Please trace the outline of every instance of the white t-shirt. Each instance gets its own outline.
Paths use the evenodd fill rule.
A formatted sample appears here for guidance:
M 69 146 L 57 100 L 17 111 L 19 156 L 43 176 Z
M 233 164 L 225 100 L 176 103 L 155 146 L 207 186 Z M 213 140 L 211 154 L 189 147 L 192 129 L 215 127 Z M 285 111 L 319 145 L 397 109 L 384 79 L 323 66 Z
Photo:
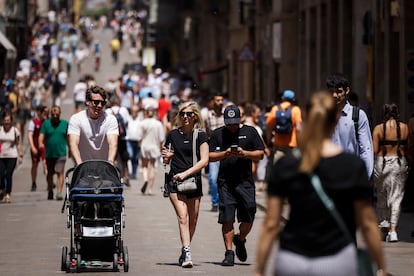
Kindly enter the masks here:
M 106 109 L 105 111 L 109 114 L 115 115 L 116 114 L 119 112 L 123 119 L 126 124 L 129 121 L 130 117 L 130 115 L 128 109 L 124 107 L 117 106 L 113 106 L 111 107 Z
M 142 107 L 146 110 L 151 110 L 149 109 L 156 110 L 158 109 L 158 102 L 155 98 L 149 97 L 145 97 L 147 98 L 142 99 Z
M 142 119 L 138 116 L 134 119 L 131 115 L 129 121 L 128 119 L 127 132 L 128 140 L 133 141 L 138 141 L 139 132 L 139 128 L 142 121 Z
M 19 65 L 22 70 L 24 74 L 24 75 L 29 76 L 30 74 L 31 66 L 31 64 L 30 60 L 26 59 L 24 59 L 19 62 Z
M 16 140 L 20 138 L 20 134 L 19 130 L 15 127 L 11 127 L 11 129 L 7 132 L 6 133 L 3 127 L 4 126 L 0 126 L 0 137 L 1 143 L 0 158 L 16 158 L 18 157 L 18 153 L 16 145 Z
M 118 86 L 116 82 L 112 82 L 108 81 L 105 85 L 106 90 L 111 93 L 115 93 L 115 91 L 117 87 Z
M 79 148 L 82 161 L 97 159 L 102 160 L 107 160 L 108 156 L 109 147 L 106 136 L 108 134 L 118 134 L 118 124 L 116 119 L 113 115 L 103 112 L 101 117 L 96 120 L 91 119 L 87 114 L 87 110 L 83 110 L 71 116 L 68 128 L 68 135 L 75 135 L 80 136 L 79 144 Z
M 85 82 L 77 82 L 74 87 L 73 89 L 74 97 L 75 101 L 81 102 L 87 100 L 85 99 L 86 95 L 87 85 Z
M 82 63 L 87 57 L 89 53 L 87 49 L 86 48 L 84 49 L 78 49 L 75 51 L 75 55 L 77 62 L 78 63 Z
M 60 82 L 62 85 L 66 85 L 67 81 L 67 79 L 68 75 L 67 75 L 66 71 L 60 71 L 58 74 L 58 78 Z
M 119 111 L 119 113 L 123 119 L 123 120 L 126 125 L 129 120 L 130 116 L 128 109 L 124 107 L 117 106 L 113 106 L 111 107 L 106 109 L 106 113 L 114 115 L 118 113 Z M 128 136 L 127 136 L 123 139 L 128 139 Z M 128 132 L 127 133 L 128 135 Z

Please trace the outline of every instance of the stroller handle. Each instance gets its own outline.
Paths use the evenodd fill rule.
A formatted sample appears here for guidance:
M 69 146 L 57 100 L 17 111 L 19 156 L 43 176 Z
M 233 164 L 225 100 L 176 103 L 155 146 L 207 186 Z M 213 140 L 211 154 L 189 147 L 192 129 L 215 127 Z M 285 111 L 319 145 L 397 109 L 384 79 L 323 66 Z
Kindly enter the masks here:
M 73 168 L 68 169 L 65 174 L 65 178 L 68 178 L 69 174 L 73 172 L 74 171 L 76 167 L 71 167 Z

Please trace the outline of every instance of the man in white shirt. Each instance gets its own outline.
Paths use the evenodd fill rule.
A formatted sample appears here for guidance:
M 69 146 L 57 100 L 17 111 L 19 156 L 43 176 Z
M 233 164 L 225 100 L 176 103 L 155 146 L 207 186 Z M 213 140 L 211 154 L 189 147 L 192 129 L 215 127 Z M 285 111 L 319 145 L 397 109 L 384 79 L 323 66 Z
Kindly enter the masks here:
M 87 89 L 86 94 L 86 103 L 87 109 L 72 115 L 69 121 L 68 132 L 70 151 L 75 163 L 79 164 L 84 161 L 93 159 L 104 160 L 114 163 L 117 155 L 118 139 L 118 126 L 117 119 L 113 115 L 103 112 L 107 102 L 107 92 L 101 87 L 95 86 Z

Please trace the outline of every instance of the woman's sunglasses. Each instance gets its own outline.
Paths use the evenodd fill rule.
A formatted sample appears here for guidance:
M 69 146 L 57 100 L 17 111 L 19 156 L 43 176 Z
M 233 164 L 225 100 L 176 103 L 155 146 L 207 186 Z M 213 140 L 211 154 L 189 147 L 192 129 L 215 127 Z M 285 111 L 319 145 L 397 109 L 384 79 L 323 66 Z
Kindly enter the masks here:
M 105 106 L 107 103 L 107 101 L 103 100 L 90 100 L 94 106 L 99 106 L 97 105 L 101 104 L 101 106 Z
M 190 111 L 191 112 L 186 112 L 182 111 L 179 113 L 181 117 L 187 116 L 188 117 L 192 117 L 194 114 L 194 112 Z

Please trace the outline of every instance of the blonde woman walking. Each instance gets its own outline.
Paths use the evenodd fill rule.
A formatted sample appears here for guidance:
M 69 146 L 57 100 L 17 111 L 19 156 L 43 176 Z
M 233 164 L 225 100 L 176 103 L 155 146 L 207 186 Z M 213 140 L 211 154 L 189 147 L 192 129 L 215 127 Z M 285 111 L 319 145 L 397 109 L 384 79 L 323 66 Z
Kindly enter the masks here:
M 177 128 L 170 131 L 167 135 L 165 145 L 162 150 L 162 154 L 165 164 L 170 163 L 170 171 L 168 175 L 167 184 L 170 200 L 177 216 L 182 247 L 179 259 L 179 265 L 185 268 L 191 268 L 193 265 L 190 244 L 195 232 L 197 223 L 202 193 L 201 170 L 208 165 L 209 155 L 208 137 L 206 133 L 200 129 L 204 127 L 199 108 L 195 102 L 188 102 L 182 104 L 179 108 L 176 118 Z M 197 189 L 189 193 L 183 193 L 178 191 L 176 185 L 176 181 L 182 181 L 192 176 L 196 178 Z M 196 142 L 196 152 L 197 162 L 193 163 L 193 131 L 198 128 L 198 134 Z

